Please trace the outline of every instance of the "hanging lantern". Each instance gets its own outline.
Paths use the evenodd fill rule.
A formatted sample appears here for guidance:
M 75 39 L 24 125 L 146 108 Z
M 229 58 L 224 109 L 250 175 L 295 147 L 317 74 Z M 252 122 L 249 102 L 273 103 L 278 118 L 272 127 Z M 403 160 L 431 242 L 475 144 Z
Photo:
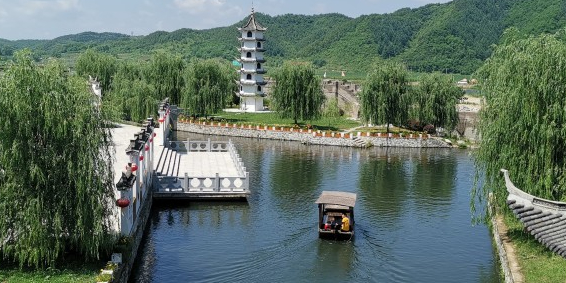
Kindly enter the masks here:
M 150 148 L 149 145 L 146 144 L 145 147 L 145 151 L 149 151 Z
M 143 161 L 144 160 L 144 156 L 142 154 L 139 158 L 140 161 Z
M 156 137 L 156 133 L 154 131 L 153 136 L 154 137 Z
M 122 208 L 124 208 L 128 206 L 129 206 L 130 202 L 128 199 L 124 198 L 121 198 L 116 201 L 116 205 Z
M 153 138 L 151 138 L 150 137 L 149 142 L 153 142 Z
M 131 167 L 132 172 L 133 172 L 137 171 L 138 167 L 136 164 L 132 164 Z
M 162 117 L 160 117 L 158 121 L 161 123 L 165 122 L 164 121 L 164 118 Z

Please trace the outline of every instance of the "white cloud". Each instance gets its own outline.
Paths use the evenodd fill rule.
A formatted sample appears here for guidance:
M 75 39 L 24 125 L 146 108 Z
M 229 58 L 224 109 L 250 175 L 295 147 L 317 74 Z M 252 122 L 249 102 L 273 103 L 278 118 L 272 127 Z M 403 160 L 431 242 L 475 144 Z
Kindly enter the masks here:
M 5 22 L 8 15 L 8 12 L 2 7 L 0 7 L 0 23 L 3 22 Z
M 328 8 L 326 4 L 322 3 L 316 3 L 315 5 L 314 3 L 313 11 L 318 14 L 323 14 L 328 13 Z
M 234 2 L 227 2 L 223 0 L 172 0 L 173 7 L 176 8 L 179 15 L 188 14 L 193 15 L 189 18 L 182 18 L 186 26 L 196 29 L 201 29 L 229 25 L 239 20 L 245 15 L 241 7 Z
M 79 9 L 80 7 L 78 0 L 59 0 L 55 1 L 35 0 L 29 1 L 23 1 L 20 6 L 16 6 L 14 9 L 19 13 L 26 15 L 30 15 L 43 14 L 57 12 L 64 12 L 72 10 Z
M 191 14 L 195 14 L 200 13 L 204 11 L 215 9 L 222 9 L 226 3 L 220 0 L 174 0 L 174 4 L 175 6 L 188 12 Z

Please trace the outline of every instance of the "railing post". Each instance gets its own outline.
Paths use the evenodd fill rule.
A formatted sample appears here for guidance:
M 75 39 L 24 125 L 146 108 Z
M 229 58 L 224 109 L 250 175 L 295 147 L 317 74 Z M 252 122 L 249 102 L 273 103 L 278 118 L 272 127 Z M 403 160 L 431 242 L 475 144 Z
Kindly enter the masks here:
M 184 179 L 182 184 L 183 190 L 184 192 L 188 192 L 189 190 L 189 182 L 188 173 L 185 172 L 184 175 Z
M 212 148 L 211 145 L 211 141 L 209 137 L 207 142 L 208 148 L 208 150 L 206 151 L 210 152 Z
M 218 192 L 220 191 L 220 184 L 219 173 L 215 173 L 215 191 Z
M 249 190 L 249 173 L 247 172 L 245 172 L 245 178 L 246 176 L 245 185 L 245 190 Z

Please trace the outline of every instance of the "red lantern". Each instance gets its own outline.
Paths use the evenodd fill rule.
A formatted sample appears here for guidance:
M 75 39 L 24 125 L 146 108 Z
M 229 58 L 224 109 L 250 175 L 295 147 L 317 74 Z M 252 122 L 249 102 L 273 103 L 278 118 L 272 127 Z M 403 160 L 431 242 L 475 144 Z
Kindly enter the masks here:
M 146 144 L 145 147 L 145 151 L 149 151 L 150 148 L 149 145 Z
M 156 133 L 154 131 L 153 136 L 156 137 Z
M 149 142 L 153 142 L 153 138 L 151 138 L 150 137 Z
M 132 172 L 133 172 L 137 171 L 138 167 L 136 164 L 132 164 L 131 167 Z
M 164 122 L 164 118 L 162 116 L 160 119 L 159 117 L 159 122 L 162 123 Z
M 140 161 L 143 161 L 144 160 L 144 156 L 142 154 L 139 158 Z
M 130 202 L 128 199 L 124 198 L 121 198 L 116 201 L 116 205 L 122 208 L 124 208 L 128 206 L 129 206 Z

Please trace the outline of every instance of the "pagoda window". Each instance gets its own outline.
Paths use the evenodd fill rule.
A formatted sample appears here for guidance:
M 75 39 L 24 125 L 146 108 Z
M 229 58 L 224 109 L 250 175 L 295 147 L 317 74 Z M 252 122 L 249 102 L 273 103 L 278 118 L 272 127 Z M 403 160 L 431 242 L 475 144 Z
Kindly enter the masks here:
M 247 58 L 251 58 L 252 56 L 251 52 L 247 52 L 246 55 Z
M 240 91 L 243 91 L 243 86 L 240 85 Z
M 247 32 L 247 37 L 252 37 L 252 32 L 250 31 Z
M 257 48 L 261 48 L 261 44 L 262 46 L 261 42 L 257 42 Z
M 256 67 L 257 65 L 257 69 L 261 69 L 262 65 L 261 67 L 261 63 L 257 63 Z
M 252 79 L 252 75 L 251 74 L 247 74 L 246 78 L 247 80 L 251 80 Z
M 257 91 L 260 92 L 262 91 L 262 87 L 261 86 L 257 86 Z

